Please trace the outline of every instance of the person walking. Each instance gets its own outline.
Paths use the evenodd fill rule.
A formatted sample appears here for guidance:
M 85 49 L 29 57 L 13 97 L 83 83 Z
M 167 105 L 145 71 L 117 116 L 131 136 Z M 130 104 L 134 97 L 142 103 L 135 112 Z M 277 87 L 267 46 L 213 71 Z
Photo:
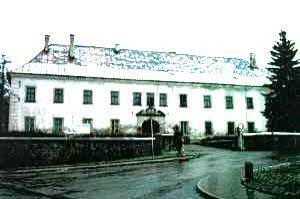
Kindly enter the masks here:
M 173 127 L 174 133 L 174 143 L 177 153 L 177 155 L 182 156 L 183 154 L 183 135 L 181 131 L 180 130 L 178 125 L 176 125 Z

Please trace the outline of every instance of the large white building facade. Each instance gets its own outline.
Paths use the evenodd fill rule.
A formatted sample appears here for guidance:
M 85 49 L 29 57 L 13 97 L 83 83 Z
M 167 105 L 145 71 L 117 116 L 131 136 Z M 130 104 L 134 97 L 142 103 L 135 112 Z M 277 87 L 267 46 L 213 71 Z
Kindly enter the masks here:
M 243 59 L 216 57 L 209 57 L 181 54 L 173 52 L 157 52 L 120 49 L 118 45 L 113 48 L 109 48 L 74 45 L 74 36 L 71 35 L 69 45 L 48 44 L 49 36 L 45 37 L 45 48 L 28 63 L 10 72 L 12 90 L 13 94 L 10 100 L 9 131 L 22 131 L 43 130 L 49 132 L 58 132 L 65 128 L 76 128 L 83 123 L 91 123 L 93 131 L 109 134 L 138 133 L 149 134 L 149 121 L 153 120 L 152 127 L 156 133 L 169 133 L 175 124 L 179 125 L 184 133 L 193 137 L 208 135 L 222 135 L 233 134 L 237 125 L 243 124 L 246 131 L 265 131 L 266 120 L 261 113 L 264 109 L 264 94 L 268 91 L 262 86 L 267 82 L 265 70 L 256 66 L 253 53 L 249 62 Z

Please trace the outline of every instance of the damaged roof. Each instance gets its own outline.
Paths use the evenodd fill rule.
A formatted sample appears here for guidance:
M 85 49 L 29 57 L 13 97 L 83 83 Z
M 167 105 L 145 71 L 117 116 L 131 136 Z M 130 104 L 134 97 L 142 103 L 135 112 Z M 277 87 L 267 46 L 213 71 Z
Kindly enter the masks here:
M 75 45 L 72 54 L 72 59 L 70 59 L 69 52 L 69 45 L 50 44 L 48 52 L 42 51 L 27 64 L 12 71 L 14 73 L 36 74 L 45 75 L 72 76 L 134 80 L 170 81 L 179 82 L 208 83 L 238 85 L 261 86 L 268 83 L 266 68 L 251 68 L 248 61 L 243 59 L 219 57 L 211 57 L 183 54 L 178 54 L 174 52 L 141 51 L 137 50 L 121 49 L 87 46 L 81 46 Z

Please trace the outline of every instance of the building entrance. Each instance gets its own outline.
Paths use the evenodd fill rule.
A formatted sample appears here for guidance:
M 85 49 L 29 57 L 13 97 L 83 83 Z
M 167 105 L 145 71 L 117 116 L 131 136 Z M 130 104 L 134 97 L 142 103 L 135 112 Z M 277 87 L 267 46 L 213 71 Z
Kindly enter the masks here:
M 153 134 L 154 135 L 160 132 L 160 127 L 158 122 L 152 119 L 149 119 L 147 120 L 145 120 L 142 125 L 142 134 L 145 136 L 150 136 L 150 138 L 152 134 L 151 129 L 151 120 L 152 120 L 152 124 Z

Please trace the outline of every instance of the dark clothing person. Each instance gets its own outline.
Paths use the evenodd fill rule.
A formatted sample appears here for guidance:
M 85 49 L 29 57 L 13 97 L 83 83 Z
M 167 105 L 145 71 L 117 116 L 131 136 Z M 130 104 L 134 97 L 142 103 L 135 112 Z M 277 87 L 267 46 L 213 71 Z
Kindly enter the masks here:
M 175 125 L 174 129 L 173 127 L 174 133 L 174 144 L 178 154 L 181 155 L 182 153 L 183 139 L 183 135 L 181 131 L 179 129 L 178 125 Z

